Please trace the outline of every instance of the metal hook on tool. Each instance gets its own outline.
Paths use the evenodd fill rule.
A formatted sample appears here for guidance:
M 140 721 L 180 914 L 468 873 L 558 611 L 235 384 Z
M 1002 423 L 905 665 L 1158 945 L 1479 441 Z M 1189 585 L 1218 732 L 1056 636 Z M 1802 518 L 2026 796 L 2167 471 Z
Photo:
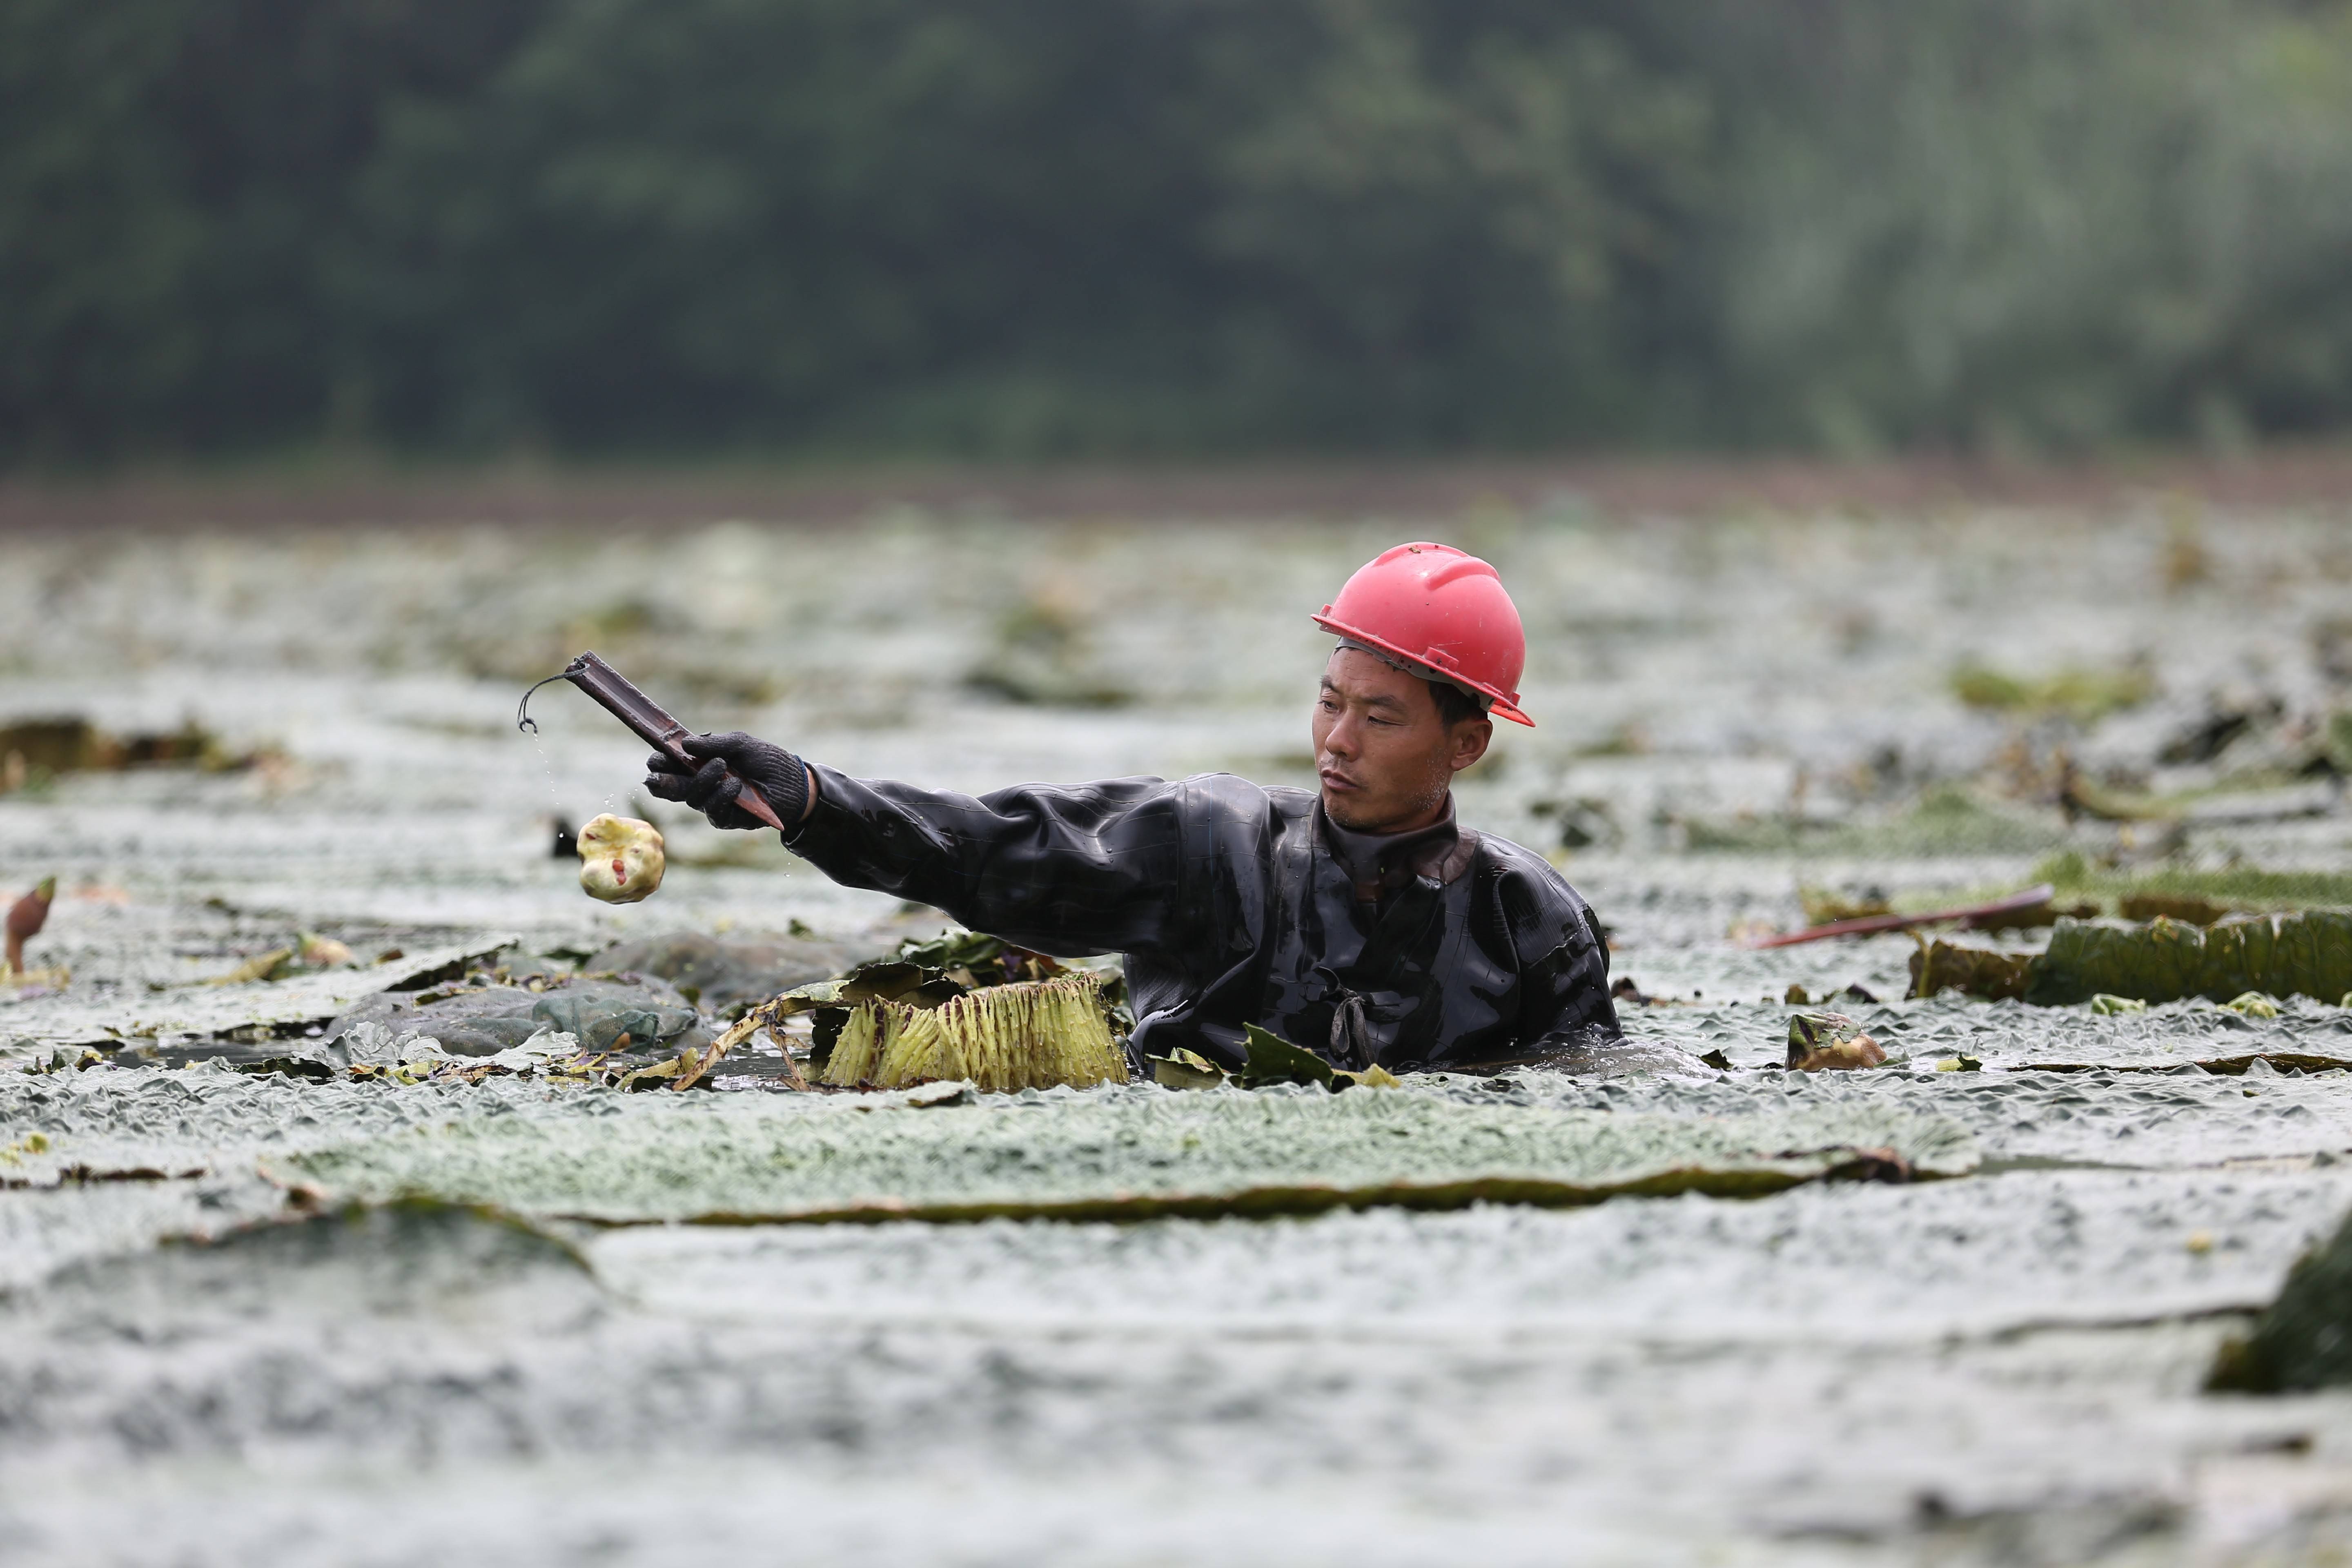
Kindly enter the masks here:
M 532 695 L 544 685 L 570 679 L 583 668 L 583 660 L 575 658 L 564 670 L 533 684 L 522 695 L 518 707 L 518 729 L 522 731 L 536 734 L 539 727 L 528 715 L 528 704 Z

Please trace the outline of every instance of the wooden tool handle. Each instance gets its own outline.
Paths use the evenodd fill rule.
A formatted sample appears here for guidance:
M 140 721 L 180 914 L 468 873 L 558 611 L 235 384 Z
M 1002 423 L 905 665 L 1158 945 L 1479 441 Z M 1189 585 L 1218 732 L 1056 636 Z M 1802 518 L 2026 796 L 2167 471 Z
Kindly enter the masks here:
M 689 770 L 702 765 L 687 752 L 682 742 L 692 732 L 593 652 L 583 652 L 567 666 L 562 676 L 607 710 L 641 738 Z M 763 795 L 745 780 L 734 804 L 768 825 L 784 832 L 786 826 Z

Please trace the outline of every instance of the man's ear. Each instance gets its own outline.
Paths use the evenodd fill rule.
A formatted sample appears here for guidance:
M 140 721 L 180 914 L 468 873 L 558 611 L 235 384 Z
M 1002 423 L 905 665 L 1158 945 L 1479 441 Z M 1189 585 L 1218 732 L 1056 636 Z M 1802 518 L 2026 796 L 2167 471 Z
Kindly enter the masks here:
M 1453 750 L 1449 763 L 1453 771 L 1458 773 L 1475 764 L 1484 757 L 1490 746 L 1494 731 L 1492 720 L 1482 716 L 1475 719 L 1463 721 L 1454 727 L 1451 737 Z

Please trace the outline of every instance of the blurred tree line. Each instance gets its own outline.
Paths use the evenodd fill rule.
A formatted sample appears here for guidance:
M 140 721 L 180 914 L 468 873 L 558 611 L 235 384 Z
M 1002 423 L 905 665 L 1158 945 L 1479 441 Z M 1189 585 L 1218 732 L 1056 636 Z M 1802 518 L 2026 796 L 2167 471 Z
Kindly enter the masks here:
M 1630 444 L 2040 448 L 2340 428 L 2352 416 L 2352 5 L 2344 0 L 0 0 L 0 460 L 68 462 L 344 443 L 428 451 L 913 451 L 1010 456 Z

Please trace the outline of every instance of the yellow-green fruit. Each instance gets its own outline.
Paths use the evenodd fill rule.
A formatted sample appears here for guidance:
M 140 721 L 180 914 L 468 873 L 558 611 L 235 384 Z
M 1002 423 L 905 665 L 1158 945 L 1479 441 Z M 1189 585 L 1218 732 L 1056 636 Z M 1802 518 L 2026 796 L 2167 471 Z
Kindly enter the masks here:
M 610 903 L 638 902 L 652 894 L 661 884 L 666 864 L 662 834 L 648 822 L 604 814 L 591 820 L 577 836 L 582 887 L 592 896 Z

